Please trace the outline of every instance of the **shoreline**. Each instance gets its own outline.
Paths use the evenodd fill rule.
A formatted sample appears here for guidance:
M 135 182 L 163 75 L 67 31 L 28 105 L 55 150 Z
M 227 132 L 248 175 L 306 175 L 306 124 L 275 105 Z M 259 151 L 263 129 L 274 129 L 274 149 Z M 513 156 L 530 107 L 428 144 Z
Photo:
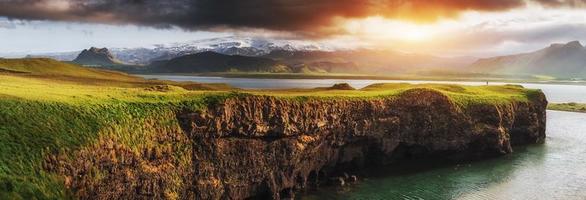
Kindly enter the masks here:
M 129 74 L 135 76 L 191 76 L 204 77 L 227 78 L 238 78 L 261 79 L 289 79 L 293 80 L 314 79 L 318 79 L 322 80 L 327 79 L 352 80 L 374 80 L 389 81 L 393 80 L 402 81 L 429 81 L 462 82 L 480 82 L 478 83 L 487 82 L 509 83 L 518 84 L 524 83 L 531 84 L 544 84 L 567 85 L 581 85 L 586 86 L 586 81 L 558 80 L 521 79 L 499 79 L 501 78 L 478 79 L 473 77 L 465 78 L 434 77 L 420 76 L 387 76 L 365 75 L 339 74 L 279 74 L 257 73 L 152 73 L 154 74 L 143 73 Z

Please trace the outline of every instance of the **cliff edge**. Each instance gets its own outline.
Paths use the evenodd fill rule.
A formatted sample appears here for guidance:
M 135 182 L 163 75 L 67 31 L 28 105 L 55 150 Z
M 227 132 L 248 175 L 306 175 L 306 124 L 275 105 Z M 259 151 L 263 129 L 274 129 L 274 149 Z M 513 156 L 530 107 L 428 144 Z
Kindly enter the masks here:
M 356 179 L 348 176 L 373 166 L 387 166 L 413 158 L 446 157 L 458 159 L 475 159 L 511 153 L 516 146 L 544 142 L 547 100 L 541 91 L 525 89 L 519 86 L 480 86 L 388 84 L 373 85 L 359 90 L 328 88 L 306 90 L 229 92 L 223 91 L 192 91 L 184 88 L 167 86 L 154 90 L 151 84 L 121 87 L 103 87 L 55 82 L 44 84 L 48 80 L 14 76 L 0 76 L 6 85 L 0 85 L 0 138 L 0 199 L 203 199 L 237 199 L 256 198 L 269 199 L 292 198 L 297 192 L 330 182 L 338 184 Z M 21 92 L 21 87 L 38 92 Z
M 481 104 L 464 109 L 458 106 L 445 95 L 437 91 L 428 89 L 411 89 L 392 99 L 352 100 L 310 100 L 303 102 L 279 99 L 272 97 L 252 97 L 231 99 L 200 112 L 185 112 L 179 115 L 183 129 L 193 141 L 193 187 L 197 199 L 240 199 L 252 197 L 259 197 L 276 199 L 293 197 L 295 191 L 313 187 L 333 176 L 342 176 L 345 172 L 358 170 L 369 166 L 390 164 L 406 158 L 463 155 L 467 158 L 493 156 L 511 153 L 514 145 L 541 143 L 545 140 L 546 100 L 542 94 L 530 102 L 518 102 L 502 105 Z

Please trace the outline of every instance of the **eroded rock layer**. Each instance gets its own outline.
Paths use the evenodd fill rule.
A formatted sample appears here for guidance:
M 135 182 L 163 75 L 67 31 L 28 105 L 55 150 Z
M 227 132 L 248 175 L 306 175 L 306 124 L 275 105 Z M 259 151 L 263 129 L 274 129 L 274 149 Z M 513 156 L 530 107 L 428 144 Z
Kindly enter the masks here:
M 314 187 L 344 173 L 379 165 L 384 165 L 410 158 L 429 156 L 456 156 L 460 158 L 474 158 L 500 155 L 512 152 L 512 146 L 544 142 L 545 137 L 546 99 L 541 93 L 527 101 L 512 101 L 508 103 L 471 103 L 467 105 L 458 105 L 439 91 L 424 89 L 412 89 L 396 97 L 330 99 L 317 98 L 293 99 L 262 96 L 249 96 L 227 99 L 199 111 L 186 110 L 176 111 L 177 120 L 166 127 L 156 123 L 146 127 L 159 132 L 151 145 L 140 151 L 132 151 L 105 136 L 95 144 L 76 151 L 72 156 L 49 156 L 45 162 L 45 169 L 63 176 L 66 187 L 70 189 L 74 197 L 82 199 L 240 199 L 251 198 L 276 199 L 293 197 L 296 191 Z
M 543 94 L 528 102 L 515 102 L 507 104 L 484 104 L 457 106 L 447 96 L 432 90 L 416 89 L 408 91 L 396 98 L 360 100 L 292 100 L 270 97 L 247 97 L 228 100 L 203 112 L 185 112 L 178 115 L 184 130 L 193 141 L 193 161 L 192 188 L 197 199 L 238 199 L 257 197 L 278 199 L 292 196 L 294 191 L 313 186 L 322 179 L 345 171 L 363 168 L 368 165 L 382 165 L 407 157 L 416 157 L 428 155 L 464 155 L 468 157 L 493 156 L 512 152 L 512 145 L 538 143 L 543 142 L 545 137 L 545 110 L 547 103 Z

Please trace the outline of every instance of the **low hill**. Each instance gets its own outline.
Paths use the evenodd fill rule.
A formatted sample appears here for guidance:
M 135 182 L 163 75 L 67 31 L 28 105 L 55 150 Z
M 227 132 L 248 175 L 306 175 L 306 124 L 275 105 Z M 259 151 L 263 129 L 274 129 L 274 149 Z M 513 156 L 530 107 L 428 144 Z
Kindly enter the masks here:
M 562 78 L 567 78 L 586 77 L 586 49 L 578 40 L 564 44 L 553 44 L 546 48 L 536 51 L 528 53 L 488 58 L 479 60 L 471 65 L 471 70 L 478 72 L 486 72 L 508 74 L 523 74 L 544 75 Z
M 138 78 L 130 76 L 123 73 L 89 68 L 82 67 L 78 65 L 59 61 L 47 58 L 25 58 L 23 59 L 0 59 L 0 72 L 27 74 L 35 75 L 58 76 L 64 76 L 88 78 L 112 80 L 134 80 Z
M 269 58 L 283 62 L 291 66 L 305 66 L 313 71 L 324 71 L 332 73 L 351 73 L 395 75 L 398 73 L 412 73 L 421 71 L 438 70 L 458 70 L 474 62 L 473 58 L 462 57 L 450 58 L 438 57 L 430 55 L 420 54 L 406 53 L 388 50 L 364 50 L 328 51 L 298 51 L 276 50 L 262 57 Z
M 161 73 L 195 73 L 218 72 L 291 72 L 290 68 L 272 59 L 234 55 L 226 55 L 209 51 L 205 52 L 188 55 L 183 56 L 169 60 L 163 61 L 158 61 L 151 64 L 151 71 Z
M 72 62 L 76 63 L 76 64 L 92 66 L 105 66 L 120 65 L 124 63 L 115 58 L 111 52 L 106 48 L 101 48 L 91 47 L 90 49 L 86 49 L 81 52 Z

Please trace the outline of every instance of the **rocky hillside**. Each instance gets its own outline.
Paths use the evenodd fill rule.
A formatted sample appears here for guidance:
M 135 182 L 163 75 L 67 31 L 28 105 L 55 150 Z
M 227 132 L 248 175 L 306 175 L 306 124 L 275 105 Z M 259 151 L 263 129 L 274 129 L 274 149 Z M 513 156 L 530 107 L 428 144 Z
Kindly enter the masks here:
M 116 59 L 110 52 L 107 48 L 101 48 L 91 47 L 90 49 L 86 49 L 81 52 L 72 62 L 76 63 L 77 64 L 89 66 L 107 66 L 118 65 L 122 64 L 122 62 Z
M 470 66 L 471 70 L 479 72 L 485 72 L 507 74 L 522 74 L 545 75 L 563 78 L 582 78 L 586 76 L 586 49 L 578 40 L 564 44 L 553 44 L 546 48 L 533 52 L 529 53 L 481 59 Z

